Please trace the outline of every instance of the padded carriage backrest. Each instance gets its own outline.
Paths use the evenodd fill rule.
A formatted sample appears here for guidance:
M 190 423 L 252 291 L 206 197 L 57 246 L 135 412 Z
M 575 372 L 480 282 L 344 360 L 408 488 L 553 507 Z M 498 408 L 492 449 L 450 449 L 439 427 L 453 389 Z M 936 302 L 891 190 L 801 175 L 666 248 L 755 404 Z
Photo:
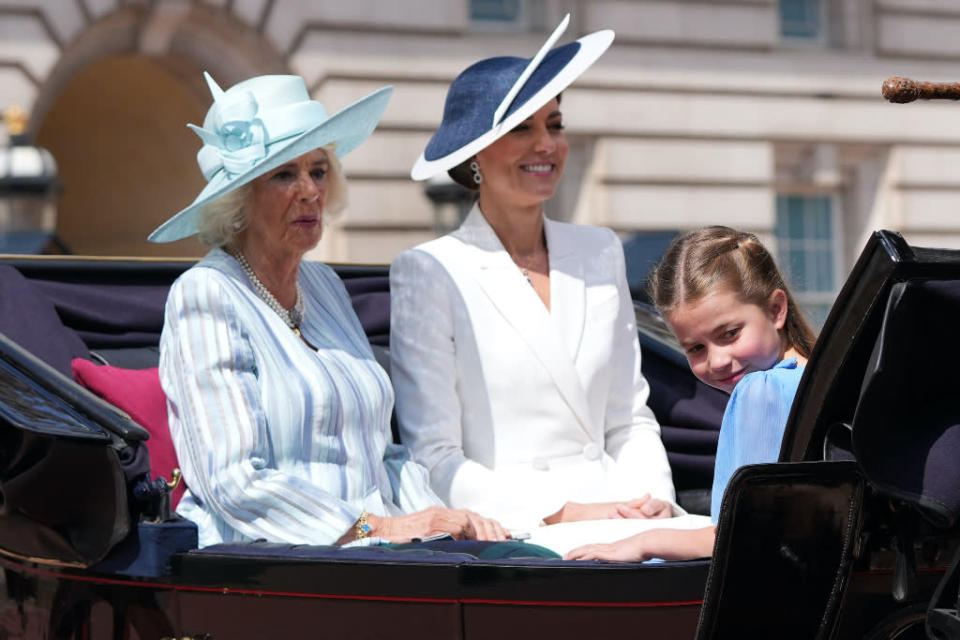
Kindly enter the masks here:
M 73 336 L 72 349 L 67 355 L 45 358 L 43 344 L 29 345 L 30 349 L 46 360 L 58 360 L 50 364 L 69 375 L 71 357 L 86 356 L 88 350 L 96 353 L 94 359 L 103 363 L 129 368 L 148 368 L 157 365 L 157 347 L 163 323 L 164 307 L 170 284 L 193 263 L 184 261 L 106 260 L 46 260 L 11 258 L 0 266 L 0 286 L 17 286 L 17 297 L 4 296 L 5 300 L 21 298 L 28 293 L 30 297 L 46 306 L 54 326 L 45 327 L 46 340 L 61 341 Z M 385 346 L 389 345 L 389 284 L 387 267 L 347 265 L 334 267 L 342 279 L 371 344 Z M 21 310 L 6 306 L 12 317 L 22 318 Z M 75 340 L 77 335 L 87 348 Z
M 855 462 L 806 462 L 741 466 L 731 479 L 723 502 L 696 640 L 769 638 L 807 640 L 830 637 L 852 566 L 854 545 L 859 533 L 864 482 Z
M 854 418 L 852 439 L 854 452 L 871 483 L 884 492 L 917 505 L 925 516 L 939 527 L 950 527 L 960 522 L 960 391 L 957 384 L 957 364 L 960 360 L 960 343 L 955 338 L 960 319 L 960 280 L 934 280 L 918 279 L 894 284 L 888 299 L 881 329 L 864 380 L 864 385 Z
M 52 301 L 30 281 L 14 268 L 6 265 L 0 265 L 0 332 L 46 363 L 65 375 L 70 375 L 70 360 L 86 354 L 87 348 L 75 332 L 63 326 Z
M 698 513 L 710 514 L 709 504 L 719 429 L 729 395 L 700 382 L 692 375 L 684 358 L 675 358 L 654 347 L 641 334 L 642 356 L 642 371 L 650 386 L 648 405 L 656 416 L 661 428 L 662 439 L 666 448 L 676 490 L 683 493 L 685 509 L 691 507 Z M 697 498 L 695 492 L 702 494 Z
M 372 346 L 389 347 L 390 315 L 390 301 L 389 278 L 385 267 L 379 273 L 370 268 L 357 268 L 341 267 L 336 270 L 343 281 L 357 315 Z

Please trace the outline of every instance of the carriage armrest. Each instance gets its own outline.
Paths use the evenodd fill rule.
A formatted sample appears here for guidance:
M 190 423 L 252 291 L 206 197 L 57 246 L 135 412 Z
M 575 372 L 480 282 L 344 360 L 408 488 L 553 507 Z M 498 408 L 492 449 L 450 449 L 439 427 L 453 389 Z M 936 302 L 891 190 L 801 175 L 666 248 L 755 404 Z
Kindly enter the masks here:
M 161 522 L 139 522 L 134 530 L 122 541 L 99 563 L 90 568 L 95 571 L 141 577 L 156 577 L 170 573 L 170 561 L 174 554 L 196 549 L 198 542 L 198 530 L 196 524 L 183 518 L 175 518 Z
M 103 348 L 90 350 L 90 359 L 100 364 L 127 369 L 135 369 L 139 370 L 155 368 L 159 366 L 159 346 L 144 346 L 142 347 Z

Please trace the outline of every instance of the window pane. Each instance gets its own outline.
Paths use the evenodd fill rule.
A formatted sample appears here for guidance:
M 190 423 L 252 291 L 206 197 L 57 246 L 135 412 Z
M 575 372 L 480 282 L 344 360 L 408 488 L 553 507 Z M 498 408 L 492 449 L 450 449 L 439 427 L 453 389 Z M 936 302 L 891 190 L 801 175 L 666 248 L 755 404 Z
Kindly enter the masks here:
M 799 291 L 807 291 L 806 262 L 806 255 L 800 251 L 790 251 L 785 258 L 786 273 L 784 275 L 791 286 Z
M 633 299 L 650 303 L 649 292 L 647 291 L 649 275 L 666 250 L 672 240 L 678 235 L 680 231 L 648 231 L 635 234 L 624 241 L 623 245 L 628 283 Z
M 820 197 L 818 198 L 811 198 L 811 214 L 809 217 L 811 222 L 809 234 L 812 238 L 829 241 L 831 236 L 831 219 L 829 207 L 830 203 L 828 197 Z
M 821 248 L 816 250 L 812 257 L 811 263 L 814 265 L 815 273 L 812 284 L 811 290 L 820 291 L 832 291 L 834 282 L 833 273 L 833 255 L 829 248 Z
M 781 34 L 783 38 L 806 40 L 819 40 L 821 32 L 821 0 L 779 0 Z
M 516 22 L 520 16 L 520 0 L 470 0 L 470 15 L 472 20 L 476 20 L 510 22 Z
M 805 237 L 804 222 L 804 202 L 802 198 L 798 197 L 790 197 L 788 200 L 788 236 L 792 239 L 798 240 Z
M 788 198 L 785 196 L 778 196 L 776 199 L 776 214 L 775 233 L 779 241 L 783 240 L 786 236 L 785 231 L 787 227 L 789 216 L 787 209 L 787 202 Z
M 822 326 L 829 312 L 831 305 L 827 304 L 809 304 L 798 303 L 807 319 L 811 325 L 818 329 Z
M 777 226 L 775 232 L 780 265 L 789 284 L 798 294 L 811 293 L 825 293 L 832 296 L 836 288 L 836 277 L 834 265 L 834 245 L 832 219 L 832 201 L 830 196 L 778 195 L 777 200 Z

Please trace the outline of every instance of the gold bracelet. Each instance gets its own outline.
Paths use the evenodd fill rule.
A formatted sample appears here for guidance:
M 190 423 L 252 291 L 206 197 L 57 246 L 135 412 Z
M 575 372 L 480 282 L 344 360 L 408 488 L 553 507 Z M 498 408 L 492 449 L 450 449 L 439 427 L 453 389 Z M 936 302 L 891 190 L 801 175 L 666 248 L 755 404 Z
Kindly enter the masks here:
M 364 510 L 362 510 L 361 514 L 356 523 L 355 528 L 355 539 L 360 540 L 365 538 L 369 535 L 371 528 L 368 523 L 367 520 L 369 514 Z

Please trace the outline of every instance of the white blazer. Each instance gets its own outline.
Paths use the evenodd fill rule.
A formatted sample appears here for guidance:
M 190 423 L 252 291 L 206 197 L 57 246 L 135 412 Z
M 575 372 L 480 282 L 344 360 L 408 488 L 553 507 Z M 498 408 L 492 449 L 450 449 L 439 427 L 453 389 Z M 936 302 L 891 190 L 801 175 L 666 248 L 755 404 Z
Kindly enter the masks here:
M 530 528 L 562 507 L 566 501 L 591 502 L 632 499 L 647 493 L 673 502 L 674 487 L 658 424 L 646 403 L 649 386 L 641 374 L 639 345 L 620 241 L 609 229 L 571 225 L 544 219 L 550 265 L 551 309 L 547 309 L 503 247 L 476 205 L 459 230 L 399 255 L 391 267 L 391 354 L 397 413 L 403 442 L 429 471 L 433 489 L 453 508 L 467 508 L 497 519 L 509 528 Z

